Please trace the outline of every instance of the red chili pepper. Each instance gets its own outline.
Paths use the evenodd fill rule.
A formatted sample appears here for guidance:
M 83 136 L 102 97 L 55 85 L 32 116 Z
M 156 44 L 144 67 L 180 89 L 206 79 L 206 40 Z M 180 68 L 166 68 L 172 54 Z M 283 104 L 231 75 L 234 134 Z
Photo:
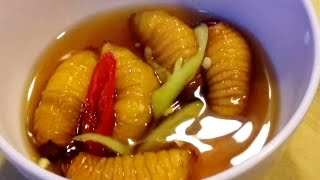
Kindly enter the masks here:
M 90 83 L 83 111 L 82 110 L 80 118 L 81 126 L 81 133 L 88 133 L 92 132 L 97 133 L 108 136 L 111 136 L 113 132 L 115 121 L 114 103 L 115 93 L 115 82 L 116 60 L 112 53 L 107 53 L 102 56 L 100 60 L 97 64 L 93 73 Z M 96 155 L 105 155 L 107 151 L 103 145 L 92 142 L 87 142 L 85 145 L 86 150 Z

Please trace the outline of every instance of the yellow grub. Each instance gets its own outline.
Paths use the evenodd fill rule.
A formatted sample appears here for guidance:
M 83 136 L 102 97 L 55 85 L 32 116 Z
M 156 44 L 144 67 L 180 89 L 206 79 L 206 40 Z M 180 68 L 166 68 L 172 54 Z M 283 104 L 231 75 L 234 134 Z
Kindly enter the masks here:
M 162 66 L 169 69 L 172 69 L 176 61 L 181 58 L 185 60 L 189 59 L 196 54 L 197 50 L 197 43 L 192 29 L 179 19 L 163 11 L 147 11 L 141 13 L 135 14 L 132 19 L 132 24 L 135 31 L 140 39 L 142 43 L 149 47 L 153 50 L 153 58 Z
M 85 99 L 92 74 L 95 67 L 97 58 L 95 54 L 89 51 L 80 51 L 63 62 L 56 70 L 50 79 L 42 95 L 42 98 L 39 106 L 36 110 L 33 124 L 33 128 L 36 141 L 40 144 L 44 144 L 50 140 L 56 144 L 64 146 L 68 144 L 75 135 L 79 117 L 81 106 Z
M 142 154 L 132 155 L 128 155 L 120 157 L 105 158 L 99 157 L 84 153 L 80 153 L 72 162 L 67 173 L 67 177 L 74 180 L 87 180 L 91 179 L 110 180 L 161 180 L 183 180 L 187 179 L 189 169 L 191 165 L 191 155 L 187 150 L 171 149 L 173 150 L 154 152 L 149 152 Z
M 139 140 L 144 133 L 151 119 L 151 93 L 159 87 L 159 83 L 151 67 L 127 49 L 107 43 L 103 46 L 102 53 L 111 52 L 113 53 L 117 61 L 116 68 L 116 101 L 115 105 L 116 119 L 116 124 L 113 136 L 125 142 L 129 139 L 135 140 Z
M 206 75 L 209 86 L 209 93 L 208 98 L 211 110 L 217 114 L 224 117 L 234 117 L 240 115 L 243 111 L 246 105 L 249 92 L 249 86 L 251 62 L 251 54 L 249 46 L 240 33 L 230 26 L 224 23 L 221 23 L 209 28 L 209 38 L 206 52 L 206 56 L 211 59 L 210 67 L 207 71 Z

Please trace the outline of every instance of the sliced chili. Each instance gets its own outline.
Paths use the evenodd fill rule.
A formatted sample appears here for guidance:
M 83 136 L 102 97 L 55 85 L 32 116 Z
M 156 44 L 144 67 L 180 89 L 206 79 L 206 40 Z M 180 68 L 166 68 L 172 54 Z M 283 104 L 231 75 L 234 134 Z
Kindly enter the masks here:
M 107 53 L 102 55 L 100 60 L 97 64 L 93 73 L 90 83 L 83 111 L 82 110 L 80 118 L 81 126 L 81 133 L 97 133 L 102 135 L 111 136 L 113 132 L 115 121 L 114 103 L 115 93 L 115 80 L 116 64 L 116 60 L 112 53 Z M 97 155 L 103 156 L 108 152 L 106 148 L 102 145 L 97 143 L 91 142 L 87 142 L 85 145 L 85 149 L 91 153 Z

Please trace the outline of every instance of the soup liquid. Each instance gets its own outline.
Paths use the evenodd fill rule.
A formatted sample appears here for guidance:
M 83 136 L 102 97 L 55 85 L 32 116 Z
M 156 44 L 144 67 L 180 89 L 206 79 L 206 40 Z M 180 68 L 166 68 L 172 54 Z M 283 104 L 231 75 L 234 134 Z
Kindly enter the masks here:
M 252 74 L 250 94 L 245 116 L 237 119 L 222 119 L 216 118 L 207 111 L 202 115 L 195 130 L 185 128 L 181 135 L 177 132 L 178 139 L 185 139 L 189 143 L 181 145 L 188 148 L 188 144 L 196 145 L 198 154 L 196 162 L 190 171 L 191 179 L 196 179 L 210 176 L 222 171 L 230 167 L 240 164 L 260 151 L 264 144 L 270 139 L 275 128 L 277 116 L 277 109 L 278 102 L 276 84 L 273 77 L 272 69 L 268 65 L 268 60 L 262 49 L 256 41 L 248 34 L 247 38 L 252 47 L 253 52 L 252 67 Z M 143 59 L 143 50 L 130 30 L 128 20 L 131 14 L 152 9 L 163 9 L 179 18 L 192 27 L 200 22 L 213 19 L 211 15 L 202 13 L 196 11 L 174 7 L 167 7 L 155 8 L 149 7 L 147 8 L 129 9 L 101 14 L 86 19 L 69 29 L 59 34 L 53 42 L 44 52 L 39 58 L 39 62 L 36 66 L 33 73 L 27 90 L 25 119 L 26 125 L 26 130 L 33 161 L 37 161 L 39 156 L 35 147 L 32 131 L 32 122 L 35 110 L 38 106 L 41 99 L 41 94 L 45 87 L 50 77 L 61 62 L 69 57 L 74 51 L 88 48 L 97 49 L 101 48 L 104 42 L 111 42 L 117 45 L 125 47 L 129 49 Z M 195 96 L 203 97 L 195 92 Z

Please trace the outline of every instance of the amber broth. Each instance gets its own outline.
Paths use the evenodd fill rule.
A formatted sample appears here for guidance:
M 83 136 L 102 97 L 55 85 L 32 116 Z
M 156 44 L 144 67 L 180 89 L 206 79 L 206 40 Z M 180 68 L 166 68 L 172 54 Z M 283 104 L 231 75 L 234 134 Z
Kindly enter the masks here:
M 210 119 L 210 124 L 205 124 L 206 128 L 202 127 L 203 132 L 207 132 L 208 136 L 200 141 L 201 143 L 211 147 L 211 151 L 202 152 L 191 171 L 192 179 L 213 175 L 226 169 L 232 166 L 238 165 L 261 150 L 262 146 L 271 138 L 276 124 L 278 105 L 276 82 L 273 76 L 272 69 L 268 64 L 268 58 L 264 53 L 262 48 L 253 37 L 246 35 L 252 46 L 253 52 L 253 66 L 251 88 L 247 110 L 245 117 L 233 120 L 225 120 L 212 117 L 209 113 L 202 115 L 203 119 Z M 70 56 L 73 51 L 83 49 L 90 47 L 95 48 L 100 48 L 104 42 L 109 41 L 118 45 L 123 46 L 129 49 L 142 58 L 142 48 L 135 46 L 136 41 L 128 26 L 128 21 L 130 14 L 149 9 L 159 9 L 159 7 L 155 8 L 149 8 L 128 9 L 100 14 L 86 19 L 60 34 L 39 58 L 39 61 L 32 74 L 30 82 L 27 88 L 25 118 L 28 141 L 28 146 L 30 146 L 32 158 L 36 162 L 39 158 L 37 149 L 33 146 L 34 142 L 31 129 L 34 112 L 38 105 L 41 99 L 41 94 L 47 82 L 59 64 L 64 60 Z M 170 7 L 160 7 L 181 19 L 188 24 L 192 26 L 204 20 L 208 20 L 211 16 L 184 8 Z

